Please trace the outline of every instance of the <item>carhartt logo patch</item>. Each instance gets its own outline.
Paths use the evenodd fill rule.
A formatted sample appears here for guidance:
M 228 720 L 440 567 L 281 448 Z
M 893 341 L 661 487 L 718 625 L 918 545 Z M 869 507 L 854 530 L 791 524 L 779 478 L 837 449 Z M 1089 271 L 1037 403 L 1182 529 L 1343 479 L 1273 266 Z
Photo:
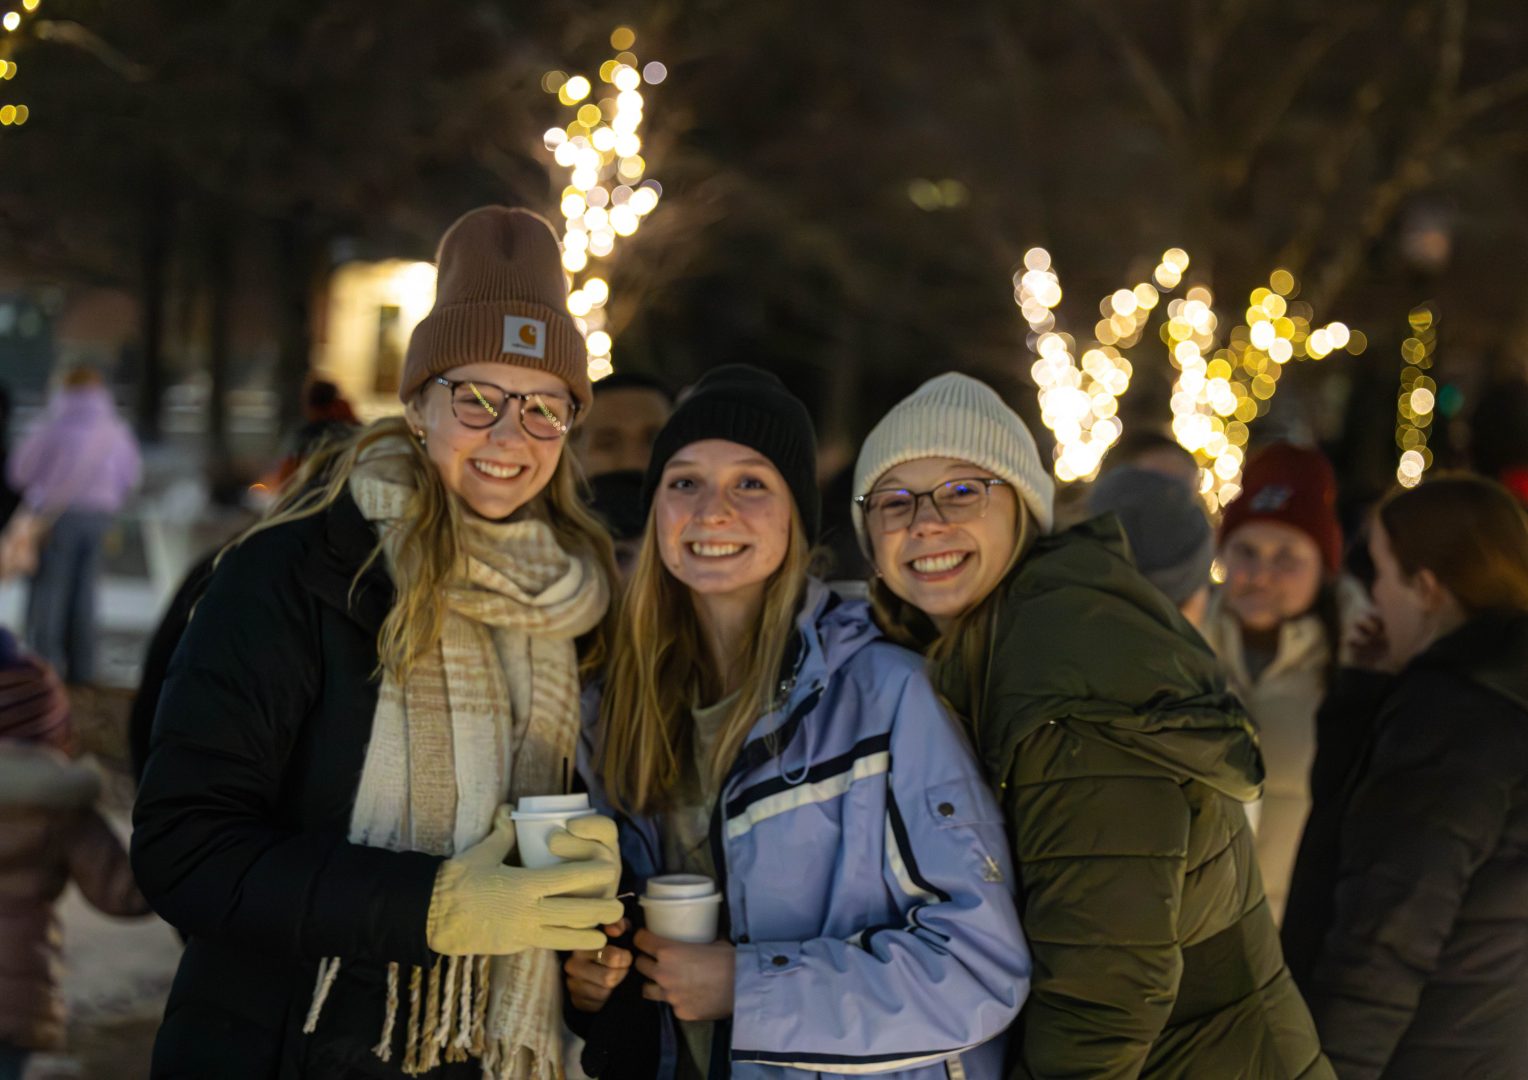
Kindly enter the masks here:
M 503 353 L 541 358 L 545 358 L 545 346 L 546 324 L 543 320 L 513 316 L 504 316 Z

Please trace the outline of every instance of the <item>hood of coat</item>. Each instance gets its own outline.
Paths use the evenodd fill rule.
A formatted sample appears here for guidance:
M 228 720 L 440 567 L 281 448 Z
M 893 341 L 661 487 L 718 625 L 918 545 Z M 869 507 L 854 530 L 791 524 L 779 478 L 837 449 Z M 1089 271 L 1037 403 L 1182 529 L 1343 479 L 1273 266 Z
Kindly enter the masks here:
M 799 704 L 825 684 L 833 672 L 844 666 L 863 649 L 883 637 L 873 621 L 868 603 L 862 600 L 844 598 L 816 578 L 809 578 L 796 623 L 795 641 L 787 651 L 787 660 L 782 673 L 782 685 L 789 687 L 782 706 L 759 720 L 750 735 L 750 740 L 762 737 L 786 723 Z
M 1040 539 L 1008 577 L 995 623 L 984 713 L 978 728 L 983 756 L 995 775 L 1006 775 L 1021 742 L 1051 721 L 1063 724 L 1080 737 L 1108 743 L 1187 780 L 1197 780 L 1242 802 L 1259 796 L 1264 773 L 1254 725 L 1239 701 L 1229 691 L 1214 653 L 1171 603 L 1133 567 L 1119 522 L 1107 515 Z
M 72 761 L 61 753 L 49 747 L 15 740 L 0 739 L 0 812 L 19 809 L 76 809 L 91 806 L 101 791 L 99 778 L 89 767 Z
M 106 385 L 89 385 L 61 390 L 50 400 L 47 411 L 49 418 L 70 424 L 94 422 L 107 418 L 116 418 L 115 401 L 111 391 Z
M 1453 632 L 1441 638 L 1411 662 L 1407 669 L 1443 669 L 1477 684 L 1507 699 L 1520 710 L 1528 714 L 1528 613 L 1507 610 L 1481 612 Z

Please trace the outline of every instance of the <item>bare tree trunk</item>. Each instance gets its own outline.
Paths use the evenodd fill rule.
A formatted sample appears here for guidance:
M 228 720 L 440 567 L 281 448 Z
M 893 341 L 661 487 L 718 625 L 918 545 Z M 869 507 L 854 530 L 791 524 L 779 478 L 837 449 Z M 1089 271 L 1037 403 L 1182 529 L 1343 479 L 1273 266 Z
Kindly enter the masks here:
M 142 205 L 142 228 L 140 277 L 141 341 L 139 378 L 134 412 L 138 432 L 145 441 L 158 442 L 162 433 L 160 416 L 165 384 L 164 357 L 164 331 L 170 261 L 173 245 L 175 198 L 164 173 L 156 168 L 147 179 Z
M 313 321 L 312 302 L 317 276 L 321 271 L 322 248 L 310 227 L 305 212 L 297 212 L 277 224 L 278 290 L 278 355 L 274 389 L 278 396 L 279 429 L 283 432 L 292 432 L 302 420 L 301 392 L 309 372 Z
M 233 461 L 228 426 L 228 406 L 231 359 L 231 314 L 233 299 L 233 251 L 231 222 L 225 208 L 214 208 L 209 225 L 205 256 L 209 300 L 208 343 L 209 370 L 211 386 L 208 419 L 208 450 L 212 474 L 221 479 L 228 475 Z

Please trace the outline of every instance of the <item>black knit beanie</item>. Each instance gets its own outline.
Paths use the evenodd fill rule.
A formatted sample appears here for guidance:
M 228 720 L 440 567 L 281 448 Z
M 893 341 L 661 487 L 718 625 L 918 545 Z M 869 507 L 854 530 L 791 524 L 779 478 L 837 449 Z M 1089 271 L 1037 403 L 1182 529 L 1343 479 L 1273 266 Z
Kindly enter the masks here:
M 764 455 L 778 470 L 792 493 L 809 542 L 816 542 L 820 521 L 820 494 L 816 480 L 816 444 L 814 426 L 806 406 L 790 393 L 776 375 L 750 365 L 730 364 L 713 369 L 700 379 L 691 394 L 682 401 L 656 438 L 643 487 L 644 515 L 648 512 L 666 463 L 680 450 L 695 442 L 718 438 L 749 447 Z

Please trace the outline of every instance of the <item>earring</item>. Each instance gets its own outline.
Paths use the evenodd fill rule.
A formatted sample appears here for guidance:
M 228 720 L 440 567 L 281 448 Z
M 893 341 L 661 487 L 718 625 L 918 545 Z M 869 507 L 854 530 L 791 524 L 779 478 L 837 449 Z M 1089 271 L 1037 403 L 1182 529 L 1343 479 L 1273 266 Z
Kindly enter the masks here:
M 415 434 L 421 447 L 426 446 L 426 432 L 422 429 L 416 430 Z

